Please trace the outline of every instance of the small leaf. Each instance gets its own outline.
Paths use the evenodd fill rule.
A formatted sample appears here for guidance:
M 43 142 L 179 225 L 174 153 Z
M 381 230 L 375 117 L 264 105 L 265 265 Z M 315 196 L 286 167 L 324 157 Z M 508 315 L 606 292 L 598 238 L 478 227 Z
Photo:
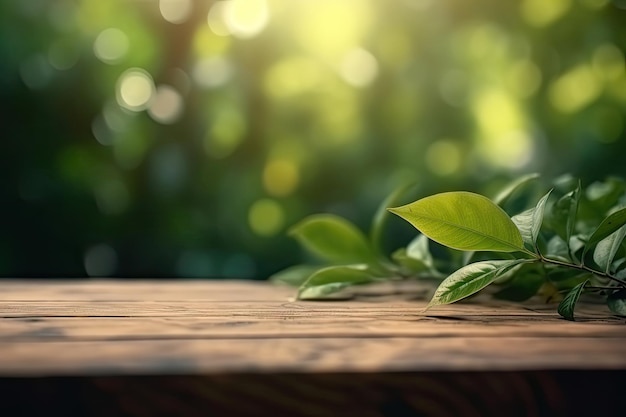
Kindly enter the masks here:
M 626 236 L 626 224 L 602 240 L 598 243 L 594 251 L 593 256 L 594 261 L 601 269 L 607 273 L 610 271 L 614 258 L 622 243 L 622 242 Z
M 511 219 L 516 226 L 519 230 L 522 237 L 524 243 L 530 248 L 534 247 L 532 232 L 534 212 L 536 209 L 532 208 L 513 216 Z
M 548 199 L 552 191 L 552 190 L 545 195 L 541 198 L 535 207 L 533 213 L 533 217 L 531 231 L 532 240 L 533 246 L 537 247 L 536 246 L 536 242 L 540 232 L 543 220 L 545 208 Z
M 425 235 L 420 234 L 408 244 L 407 249 L 403 248 L 396 251 L 392 254 L 392 259 L 397 263 L 414 273 L 427 272 L 431 278 L 442 278 L 442 274 L 434 268 L 434 261 L 428 245 L 428 239 Z
M 413 258 L 408 256 L 405 247 L 397 250 L 392 253 L 391 258 L 399 265 L 403 267 L 413 273 L 417 273 L 427 271 L 430 269 L 423 261 L 419 260 Z
M 407 256 L 411 258 L 419 261 L 425 264 L 427 267 L 432 268 L 433 266 L 433 258 L 429 248 L 428 239 L 426 235 L 420 234 L 407 245 L 406 252 Z
M 316 272 L 307 279 L 300 287 L 298 293 L 298 299 L 304 300 L 307 299 L 319 299 L 350 286 L 368 283 L 375 281 L 376 277 L 372 275 L 368 269 L 367 265 L 361 264 L 356 265 L 338 266 L 324 268 Z
M 567 229 L 566 242 L 570 245 L 570 239 L 572 236 L 575 229 L 577 212 L 580 200 L 581 190 L 581 184 L 579 180 L 577 187 L 572 191 L 569 212 L 567 219 Z
M 586 197 L 599 213 L 605 213 L 615 205 L 623 194 L 626 188 L 626 183 L 621 178 L 609 178 L 603 182 L 595 182 L 586 187 Z
M 406 220 L 432 240 L 454 249 L 466 250 L 512 252 L 524 250 L 522 237 L 518 229 L 505 212 L 486 197 L 468 192 L 449 192 L 430 196 L 404 206 L 388 209 L 393 213 Z
M 415 186 L 414 182 L 403 186 L 399 187 L 386 197 L 384 201 L 380 205 L 377 210 L 372 221 L 370 232 L 370 242 L 378 254 L 382 254 L 381 243 L 384 226 L 389 213 L 387 209 L 390 205 L 398 204 L 398 200 L 405 194 L 407 193 L 409 189 Z
M 350 263 L 371 262 L 374 257 L 373 251 L 363 233 L 350 222 L 340 217 L 329 214 L 321 214 L 307 217 L 290 229 L 289 234 L 294 237 L 310 252 L 327 261 L 334 263 Z
M 559 236 L 567 243 L 569 242 L 574 229 L 580 193 L 580 182 L 578 187 L 564 195 L 552 206 L 552 225 Z
M 560 315 L 567 320 L 574 321 L 574 312 L 575 306 L 585 286 L 590 280 L 586 280 L 579 284 L 574 287 L 568 292 L 560 303 L 557 310 L 559 315 Z
M 568 244 L 558 235 L 554 235 L 547 243 L 547 248 L 546 257 L 563 261 L 567 262 L 571 261 L 569 254 Z
M 606 217 L 588 239 L 583 252 L 582 259 L 590 248 L 616 231 L 621 227 L 626 224 L 626 207 L 619 210 Z
M 270 276 L 269 280 L 276 283 L 280 283 L 287 284 L 293 286 L 299 286 L 303 283 L 315 272 L 321 268 L 320 266 L 308 265 L 296 265 L 287 268 L 276 273 Z
M 626 289 L 622 289 L 610 294 L 607 298 L 607 304 L 612 313 L 616 315 L 622 316 L 626 316 Z
M 533 250 L 537 251 L 537 240 L 542 225 L 546 203 L 552 191 L 551 190 L 539 200 L 535 207 L 525 211 L 513 217 L 512 220 L 515 223 L 519 230 L 525 243 L 529 245 Z
M 531 181 L 539 177 L 539 173 L 532 173 L 520 177 L 514 180 L 509 183 L 493 198 L 493 202 L 499 206 L 503 206 L 509 199 L 513 194 L 516 191 Z
M 479 291 L 516 266 L 529 260 L 517 259 L 519 260 L 502 260 L 477 262 L 466 266 L 453 273 L 449 276 L 439 285 L 428 306 L 428 308 L 436 305 L 447 304 L 455 302 L 471 295 Z
M 526 301 L 537 293 L 545 282 L 544 276 L 536 270 L 526 270 L 522 267 L 515 275 L 515 277 L 503 288 L 494 294 L 494 298 L 511 301 L 519 302 Z

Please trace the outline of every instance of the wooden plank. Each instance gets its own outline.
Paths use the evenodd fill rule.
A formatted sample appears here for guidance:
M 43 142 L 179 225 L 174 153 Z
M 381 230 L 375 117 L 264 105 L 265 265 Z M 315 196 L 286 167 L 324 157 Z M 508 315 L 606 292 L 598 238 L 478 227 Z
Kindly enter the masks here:
M 626 341 L 625 319 L 611 316 L 603 305 L 584 304 L 577 313 L 578 321 L 574 323 L 559 319 L 554 305 L 473 302 L 445 306 L 423 313 L 424 301 L 406 301 L 403 293 L 396 296 L 347 301 L 297 302 L 292 299 L 293 290 L 264 283 L 187 281 L 183 282 L 134 281 L 36 282 L 15 281 L 1 283 L 0 312 L 0 376 L 39 373 L 50 375 L 107 372 L 140 373 L 186 372 L 311 371 L 435 370 L 554 369 L 626 369 L 626 356 L 620 348 Z
M 42 280 L 38 279 L 20 280 L 6 280 L 0 280 L 0 301 L 117 301 L 202 300 L 219 302 L 224 301 L 255 301 L 285 299 L 294 295 L 294 289 L 283 286 L 270 286 L 266 282 L 227 280 L 216 281 L 196 280 L 134 280 L 130 279 L 108 280 L 92 280 L 88 279 L 71 281 L 61 280 Z
M 243 373 L 328 372 L 455 371 L 544 370 L 626 369 L 626 356 L 624 352 L 624 338 L 601 338 L 580 337 L 573 341 L 569 338 L 505 337 L 478 337 L 470 338 L 450 337 L 408 338 L 404 337 L 360 338 L 291 338 L 257 339 L 130 340 L 85 342 L 79 341 L 38 343 L 28 342 L 0 343 L 0 375 L 137 375 Z
M 293 289 L 255 282 L 211 281 L 113 281 L 89 280 L 69 282 L 25 281 L 0 281 L 0 415 L 183 416 L 229 415 L 259 416 L 270 415 L 308 416 L 331 415 L 384 417 L 392 415 L 475 416 L 531 415 L 537 416 L 624 415 L 626 408 L 621 382 L 626 378 L 626 328 L 624 319 L 611 316 L 604 305 L 581 304 L 575 324 L 558 318 L 554 306 L 540 303 L 512 304 L 477 299 L 424 312 L 424 288 L 414 283 L 363 288 L 348 301 L 295 302 Z

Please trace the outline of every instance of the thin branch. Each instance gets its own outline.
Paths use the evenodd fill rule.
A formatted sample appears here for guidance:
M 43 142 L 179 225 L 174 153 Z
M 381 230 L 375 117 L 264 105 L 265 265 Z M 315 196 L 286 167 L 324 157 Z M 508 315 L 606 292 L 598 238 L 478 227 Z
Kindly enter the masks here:
M 591 273 L 596 276 L 606 278 L 611 280 L 617 283 L 622 287 L 626 288 L 626 281 L 616 277 L 608 273 L 598 271 L 588 267 L 584 265 L 574 264 L 553 259 L 547 258 L 540 254 L 540 260 L 546 263 L 562 266 L 583 271 Z

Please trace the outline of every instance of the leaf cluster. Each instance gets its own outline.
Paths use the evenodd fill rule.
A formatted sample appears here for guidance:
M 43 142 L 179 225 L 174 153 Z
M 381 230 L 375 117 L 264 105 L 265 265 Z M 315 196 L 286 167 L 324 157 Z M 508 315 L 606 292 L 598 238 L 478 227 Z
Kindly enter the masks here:
M 552 183 L 552 189 L 538 199 L 535 195 L 538 175 L 528 175 L 510 183 L 492 199 L 479 194 L 464 191 L 435 194 L 388 210 L 413 225 L 420 233 L 406 248 L 400 248 L 387 257 L 380 248 L 379 243 L 387 206 L 393 205 L 402 191 L 395 193 L 386 200 L 375 217 L 369 237 L 345 219 L 331 215 L 317 215 L 304 219 L 289 231 L 303 246 L 322 260 L 322 266 L 300 265 L 276 274 L 272 279 L 299 285 L 299 299 L 317 299 L 353 285 L 393 279 L 417 278 L 438 280 L 438 286 L 428 306 L 452 303 L 470 296 L 494 283 L 500 288 L 493 295 L 498 298 L 522 302 L 536 295 L 559 301 L 558 313 L 566 319 L 573 320 L 575 305 L 584 293 L 603 296 L 613 314 L 626 315 L 626 248 L 623 241 L 626 236 L 626 182 L 615 178 L 591 184 L 583 189 L 580 182 L 570 176 L 559 177 Z M 446 276 L 434 266 L 439 264 L 431 251 L 430 239 L 454 254 L 463 251 L 464 256 L 449 256 L 446 261 L 452 264 L 454 272 Z M 514 200 L 537 201 L 529 208 L 512 213 Z

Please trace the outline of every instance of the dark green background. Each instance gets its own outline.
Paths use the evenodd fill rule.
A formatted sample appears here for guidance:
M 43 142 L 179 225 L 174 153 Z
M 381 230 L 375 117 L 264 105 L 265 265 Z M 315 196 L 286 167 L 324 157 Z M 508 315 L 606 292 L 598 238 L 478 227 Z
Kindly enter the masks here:
M 190 15 L 181 24 L 165 21 L 158 0 L 20 0 L 0 3 L 1 184 L 0 277 L 75 277 L 103 275 L 125 277 L 223 277 L 262 278 L 303 258 L 300 250 L 284 231 L 305 215 L 325 211 L 343 215 L 365 229 L 378 203 L 392 190 L 408 180 L 420 184 L 413 197 L 456 188 L 490 193 L 506 180 L 531 171 L 550 177 L 569 171 L 587 183 L 612 175 L 624 176 L 626 81 L 623 52 L 626 45 L 626 1 L 590 0 L 431 0 L 294 0 L 252 1 L 251 20 L 261 31 L 217 35 L 206 22 L 214 1 L 193 1 Z M 178 117 L 167 121 L 144 109 L 125 110 L 121 84 L 128 70 L 142 70 L 156 87 L 169 86 L 184 106 Z M 110 59 L 98 57 L 98 37 L 111 28 L 126 41 L 126 52 Z M 406 243 L 414 231 L 394 219 L 387 243 L 390 249 Z M 258 10 L 268 12 L 265 26 Z

